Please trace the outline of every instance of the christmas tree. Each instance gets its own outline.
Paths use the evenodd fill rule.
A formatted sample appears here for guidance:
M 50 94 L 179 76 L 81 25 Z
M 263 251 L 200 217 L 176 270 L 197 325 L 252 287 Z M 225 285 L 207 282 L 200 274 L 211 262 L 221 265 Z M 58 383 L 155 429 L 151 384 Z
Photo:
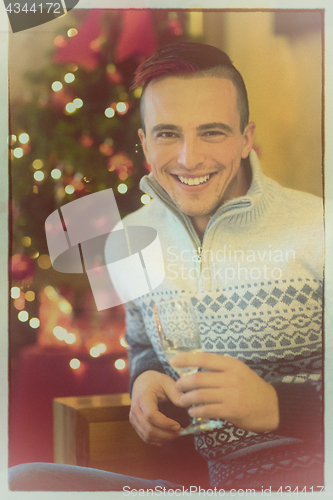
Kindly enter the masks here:
M 186 40 L 187 11 L 147 10 L 98 10 L 85 11 L 75 10 L 71 12 L 74 27 L 55 34 L 50 64 L 42 70 L 25 75 L 32 89 L 30 97 L 11 103 L 9 146 L 11 170 L 12 213 L 12 281 L 11 286 L 12 306 L 12 353 L 14 357 L 22 345 L 35 341 L 38 330 L 40 343 L 70 343 L 88 348 L 96 347 L 96 335 L 100 343 L 104 325 L 109 319 L 110 312 L 99 313 L 98 319 L 86 275 L 66 275 L 53 271 L 48 254 L 44 226 L 46 218 L 59 207 L 82 196 L 109 188 L 113 188 L 121 217 L 149 202 L 150 198 L 139 190 L 138 181 L 150 168 L 145 163 L 141 147 L 138 143 L 137 130 L 140 126 L 139 104 L 141 89 L 131 90 L 134 71 L 141 60 L 153 52 L 156 47 L 178 40 Z M 74 320 L 78 326 L 73 338 L 68 336 Z M 112 313 L 115 318 L 122 319 L 122 309 Z M 101 346 L 99 355 L 106 349 Z

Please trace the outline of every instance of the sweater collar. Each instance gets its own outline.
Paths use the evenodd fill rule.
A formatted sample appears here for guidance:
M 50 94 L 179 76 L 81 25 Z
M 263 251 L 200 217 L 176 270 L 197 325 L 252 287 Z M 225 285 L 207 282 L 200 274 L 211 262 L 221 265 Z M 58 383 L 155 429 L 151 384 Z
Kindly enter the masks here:
M 261 213 L 267 210 L 271 196 L 267 187 L 268 179 L 262 172 L 256 152 L 252 150 L 249 155 L 249 159 L 252 175 L 250 187 L 245 196 L 238 197 L 223 204 L 216 212 L 212 218 L 215 220 L 225 215 L 233 215 L 257 209 L 256 210 Z M 166 191 L 161 187 L 154 177 L 152 173 L 141 178 L 140 185 L 141 190 L 149 194 L 152 198 L 160 200 L 168 209 L 178 217 L 181 215 L 184 216 L 180 211 Z

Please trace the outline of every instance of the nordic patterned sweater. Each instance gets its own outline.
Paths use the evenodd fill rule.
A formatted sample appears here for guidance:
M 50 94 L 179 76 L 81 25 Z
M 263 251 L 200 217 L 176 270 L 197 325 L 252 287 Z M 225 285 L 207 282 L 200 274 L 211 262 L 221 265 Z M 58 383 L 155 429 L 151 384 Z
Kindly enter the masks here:
M 252 180 L 248 193 L 221 206 L 210 220 L 201 243 L 188 217 L 181 213 L 151 174 L 142 179 L 141 188 L 154 198 L 149 204 L 124 219 L 124 226 L 150 226 L 157 230 L 162 246 L 166 276 L 159 287 L 135 301 L 126 304 L 127 326 L 126 338 L 129 346 L 132 383 L 139 374 L 148 369 L 167 373 L 176 380 L 178 376 L 166 361 L 159 342 L 153 312 L 154 304 L 183 294 L 190 295 L 200 327 L 203 349 L 209 352 L 229 355 L 240 359 L 275 388 L 279 398 L 280 424 L 276 432 L 262 433 L 247 432 L 225 421 L 223 428 L 195 436 L 196 449 L 208 462 L 211 486 L 227 487 L 280 487 L 282 482 L 299 487 L 321 480 L 322 474 L 322 410 L 321 393 L 323 236 L 323 217 L 322 200 L 312 195 L 285 188 L 265 176 L 261 171 L 256 154 L 252 151 L 249 157 L 252 174 Z

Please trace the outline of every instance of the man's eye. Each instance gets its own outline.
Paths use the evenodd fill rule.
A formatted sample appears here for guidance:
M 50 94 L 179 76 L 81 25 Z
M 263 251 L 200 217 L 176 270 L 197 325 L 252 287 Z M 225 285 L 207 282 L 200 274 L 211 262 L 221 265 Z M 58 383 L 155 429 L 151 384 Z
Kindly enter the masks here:
M 205 136 L 224 136 L 225 134 L 224 132 L 217 130 L 213 130 L 211 131 L 207 131 L 202 134 Z
M 167 132 L 161 132 L 157 134 L 157 138 L 172 138 L 176 137 L 176 134 L 174 132 L 170 132 L 166 131 Z

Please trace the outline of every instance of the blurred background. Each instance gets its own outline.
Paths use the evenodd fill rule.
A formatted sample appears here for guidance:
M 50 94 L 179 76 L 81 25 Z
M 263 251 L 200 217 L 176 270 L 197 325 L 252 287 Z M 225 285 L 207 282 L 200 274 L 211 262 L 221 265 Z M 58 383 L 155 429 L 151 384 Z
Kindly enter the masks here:
M 10 120 L 8 140 L 10 173 L 11 203 L 10 372 L 9 465 L 37 461 L 53 462 L 52 419 L 52 399 L 56 397 L 127 392 L 128 376 L 123 306 L 97 312 L 86 274 L 64 274 L 53 271 L 48 254 L 44 226 L 46 218 L 60 206 L 91 193 L 113 187 L 122 218 L 151 200 L 138 189 L 139 179 L 149 171 L 138 143 L 140 89 L 130 90 L 136 65 L 158 47 L 177 40 L 199 41 L 214 45 L 226 51 L 244 78 L 249 93 L 250 117 L 257 124 L 255 146 L 265 173 L 286 186 L 322 196 L 322 132 L 323 20 L 321 11 L 277 11 L 143 10 L 73 10 L 65 16 L 38 27 L 9 35 L 9 66 Z

